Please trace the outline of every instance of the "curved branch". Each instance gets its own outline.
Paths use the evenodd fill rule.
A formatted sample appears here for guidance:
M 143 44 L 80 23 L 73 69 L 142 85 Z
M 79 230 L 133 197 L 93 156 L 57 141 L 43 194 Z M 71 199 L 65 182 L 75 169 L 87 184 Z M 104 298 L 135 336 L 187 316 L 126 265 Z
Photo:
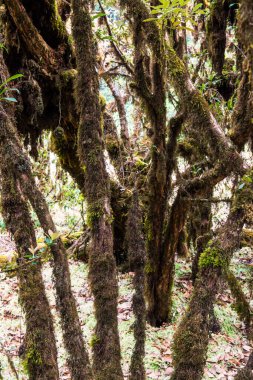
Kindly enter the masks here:
M 42 61 L 47 67 L 52 69 L 56 65 L 55 54 L 53 50 L 49 46 L 42 37 L 36 28 L 33 24 L 24 7 L 19 0 L 4 0 L 7 8 L 14 22 L 30 53 L 40 62 Z

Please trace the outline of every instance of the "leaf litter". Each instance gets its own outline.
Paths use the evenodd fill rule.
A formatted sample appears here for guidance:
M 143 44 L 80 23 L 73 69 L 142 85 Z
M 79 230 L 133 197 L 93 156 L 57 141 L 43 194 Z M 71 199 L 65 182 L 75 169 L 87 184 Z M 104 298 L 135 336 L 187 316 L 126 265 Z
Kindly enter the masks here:
M 232 380 L 240 367 L 244 366 L 252 349 L 246 337 L 244 325 L 238 318 L 235 312 L 231 307 L 233 300 L 228 289 L 224 288 L 223 293 L 219 295 L 215 311 L 221 325 L 221 331 L 217 334 L 213 334 L 210 340 L 207 361 L 203 380 L 211 379 Z M 192 287 L 190 279 L 190 263 L 178 259 L 176 266 L 176 277 L 173 301 L 173 315 L 172 324 L 156 328 L 147 325 L 146 354 L 145 363 L 148 380 L 169 380 L 173 370 L 172 344 L 173 336 L 180 318 L 187 306 L 187 302 L 191 295 Z M 1 373 L 4 379 L 12 380 L 16 379 L 10 368 L 5 352 L 7 352 L 14 364 L 21 380 L 26 380 L 27 376 L 22 372 L 22 363 L 19 357 L 19 349 L 22 344 L 25 332 L 24 316 L 18 302 L 18 286 L 16 277 L 7 277 L 1 272 L 0 283 L 0 322 L 1 326 L 0 335 L 0 357 Z M 119 331 L 121 340 L 122 354 L 122 361 L 125 378 L 127 379 L 130 360 L 134 343 L 132 330 L 133 316 L 131 305 L 133 292 L 132 281 L 133 273 L 119 274 L 119 282 L 120 290 L 118 308 Z M 88 282 L 88 265 L 70 260 L 70 266 L 73 291 L 77 301 L 82 328 L 88 348 L 91 354 L 90 342 L 95 324 L 93 310 L 93 301 Z M 66 363 L 66 353 L 64 349 L 59 317 L 56 306 L 54 286 L 52 280 L 52 270 L 49 263 L 45 263 L 43 271 L 43 276 L 47 293 L 54 318 L 61 380 L 70 380 L 70 375 Z M 247 293 L 247 271 L 243 269 L 245 263 L 248 259 L 245 252 L 238 253 L 233 261 L 235 274 L 239 274 Z M 15 250 L 14 244 L 6 233 L 0 236 L 0 254 Z

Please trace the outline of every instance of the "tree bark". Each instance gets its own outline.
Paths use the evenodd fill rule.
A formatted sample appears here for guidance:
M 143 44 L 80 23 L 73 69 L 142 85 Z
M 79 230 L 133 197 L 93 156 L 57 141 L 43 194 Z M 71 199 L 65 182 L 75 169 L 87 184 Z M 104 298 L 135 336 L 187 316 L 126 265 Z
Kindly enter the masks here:
M 32 264 L 27 255 L 31 255 L 28 249 L 36 246 L 36 237 L 32 221 L 23 195 L 16 179 L 16 174 L 12 167 L 13 157 L 13 141 L 10 140 L 9 135 L 10 121 L 5 113 L 1 108 L 0 117 L 0 167 L 2 182 L 2 203 L 3 215 L 7 226 L 14 239 L 18 253 L 18 274 L 20 290 L 20 300 L 25 312 L 26 327 L 25 352 L 24 365 L 30 380 L 45 380 L 50 379 L 55 380 L 59 380 L 59 375 L 57 363 L 57 352 L 54 332 L 53 321 L 48 301 L 46 297 L 44 285 L 41 273 L 41 265 L 39 260 Z
M 213 305 L 223 283 L 223 272 L 228 266 L 232 257 L 233 253 L 239 244 L 239 238 L 243 225 L 247 219 L 247 208 L 253 199 L 253 187 L 250 183 L 241 190 L 237 190 L 235 199 L 226 223 L 220 230 L 217 236 L 207 247 L 200 257 L 199 264 L 200 269 L 199 276 L 195 284 L 193 295 L 186 313 L 181 322 L 174 337 L 174 363 L 175 369 L 171 379 L 176 380 L 201 379 L 203 375 L 209 339 L 209 333 L 211 329 L 211 318 Z
M 230 167 L 232 156 L 236 164 L 233 169 L 239 172 L 243 166 L 242 160 L 212 114 L 207 103 L 198 91 L 194 87 L 191 81 L 186 67 L 171 47 L 166 45 L 166 55 L 163 54 L 159 28 L 155 22 L 145 22 L 150 16 L 150 10 L 142 0 L 127 0 L 121 2 L 122 7 L 126 7 L 133 20 L 134 42 L 136 52 L 135 59 L 135 73 L 137 93 L 144 99 L 149 110 L 150 118 L 155 117 L 153 123 L 153 142 L 151 169 L 149 175 L 149 208 L 147 213 L 146 230 L 148 249 L 148 272 L 147 276 L 148 286 L 148 319 L 151 324 L 158 325 L 168 320 L 168 313 L 162 312 L 163 318 L 157 321 L 155 315 L 164 301 L 160 302 L 157 297 L 159 293 L 157 289 L 160 275 L 167 281 L 168 266 L 163 267 L 163 273 L 158 273 L 162 255 L 166 258 L 169 251 L 162 252 L 162 235 L 167 196 L 169 190 L 167 185 L 171 174 L 168 167 L 169 176 L 167 170 L 166 159 L 174 156 L 166 155 L 165 142 L 165 136 L 166 110 L 164 113 L 164 75 L 168 72 L 169 80 L 186 112 L 189 123 L 195 126 L 200 141 L 209 156 L 219 156 L 225 166 Z M 156 79 L 153 83 L 155 85 L 150 92 L 148 79 L 143 66 L 142 41 L 146 41 L 156 59 L 154 62 L 153 73 Z M 157 93 L 154 91 L 159 82 Z M 167 58 L 158 59 L 162 56 Z M 152 114 L 152 107 L 155 108 Z M 167 306 L 169 301 L 167 297 Z M 163 72 L 166 67 L 167 71 Z
M 55 281 L 57 300 L 61 318 L 64 341 L 65 346 L 69 356 L 68 362 L 71 373 L 74 380 L 80 380 L 84 378 L 91 379 L 91 370 L 89 364 L 88 354 L 85 348 L 82 332 L 79 319 L 75 300 L 71 288 L 71 282 L 69 270 L 67 254 L 63 244 L 59 238 L 51 247 L 54 260 L 54 267 L 53 272 Z M 11 158 L 9 165 L 10 176 L 15 176 L 15 183 L 22 193 L 23 198 L 26 197 L 31 204 L 37 216 L 46 235 L 48 236 L 50 230 L 56 233 L 56 229 L 45 200 L 42 194 L 36 184 L 31 169 L 29 159 L 25 156 L 18 138 L 15 128 L 11 123 L 11 118 L 6 125 L 6 130 L 5 143 L 8 147 Z M 37 245 L 36 241 L 33 245 L 34 249 Z
M 134 330 L 135 345 L 131 359 L 129 380 L 145 380 L 146 378 L 144 362 L 145 355 L 146 323 L 146 310 L 144 294 L 145 274 L 144 270 L 146 254 L 145 249 L 145 243 L 142 228 L 142 215 L 139 204 L 137 192 L 136 191 L 133 195 L 132 205 L 129 211 L 127 225 L 127 233 L 128 251 L 131 270 L 135 271 L 133 282 L 135 291 L 132 302 L 134 315 L 135 315 Z
M 124 101 L 122 97 L 117 91 L 114 85 L 112 80 L 109 76 L 105 76 L 104 78 L 107 84 L 110 89 L 113 96 L 115 100 L 120 120 L 120 128 L 121 126 L 120 132 L 121 138 L 123 143 L 126 148 L 129 148 L 130 146 L 129 136 L 128 125 Z
M 99 89 L 98 76 L 96 70 L 96 51 L 94 45 L 89 7 L 90 2 L 86 0 L 72 0 L 72 7 L 73 13 L 72 24 L 74 40 L 76 45 L 76 53 L 78 74 L 77 83 L 77 102 L 80 115 L 80 123 L 78 133 L 78 147 L 81 164 L 86 173 L 86 190 L 88 207 L 87 216 L 88 222 L 91 232 L 92 243 L 89 260 L 89 277 L 94 299 L 96 322 L 95 334 L 92 340 L 93 352 L 93 367 L 95 378 L 99 380 L 123 380 L 123 375 L 120 360 L 120 348 L 117 315 L 117 304 L 118 290 L 116 265 L 113 253 L 112 215 L 110 208 L 110 194 L 109 181 L 106 171 L 104 156 L 104 147 L 100 122 L 101 118 L 101 112 L 99 102 Z

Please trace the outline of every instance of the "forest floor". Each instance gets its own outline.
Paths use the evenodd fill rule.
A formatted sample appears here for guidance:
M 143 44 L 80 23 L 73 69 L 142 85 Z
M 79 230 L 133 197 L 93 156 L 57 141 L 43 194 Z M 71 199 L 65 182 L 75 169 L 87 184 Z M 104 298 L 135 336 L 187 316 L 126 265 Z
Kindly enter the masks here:
M 232 380 L 238 369 L 244 365 L 251 350 L 245 334 L 244 326 L 239 320 L 232 306 L 233 301 L 227 288 L 218 297 L 215 311 L 221 325 L 221 332 L 211 336 L 204 379 L 221 379 Z M 171 348 L 174 332 L 181 316 L 185 310 L 192 288 L 190 277 L 190 264 L 184 260 L 178 260 L 176 267 L 176 278 L 174 294 L 173 319 L 171 324 L 158 329 L 147 326 L 146 357 L 147 378 L 152 380 L 159 379 L 164 380 L 169 379 L 172 372 L 172 353 Z M 12 372 L 8 363 L 7 356 L 12 359 L 18 373 L 18 379 L 23 380 L 28 379 L 22 371 L 22 363 L 17 353 L 25 332 L 23 313 L 18 302 L 18 286 L 16 277 L 9 277 L 4 273 L 0 273 L 0 357 L 1 373 L 4 380 L 12 380 L 17 378 Z M 122 350 L 122 359 L 126 379 L 133 346 L 132 324 L 133 318 L 131 307 L 132 287 L 132 273 L 119 274 L 120 293 L 118 309 L 119 313 L 119 325 Z M 70 260 L 73 290 L 77 301 L 84 334 L 89 348 L 95 321 L 93 313 L 93 302 L 87 279 L 88 272 L 86 264 Z M 69 380 L 70 376 L 66 364 L 66 354 L 62 344 L 62 338 L 59 325 L 59 318 L 56 307 L 54 289 L 50 264 L 46 263 L 44 267 L 43 274 L 47 292 L 54 317 L 59 356 L 60 380 Z M 243 280 L 244 288 L 247 293 L 248 264 L 251 252 L 245 248 L 237 252 L 233 262 L 234 273 Z M 14 245 L 7 234 L 1 234 L 0 239 L 0 255 L 7 255 L 14 250 Z

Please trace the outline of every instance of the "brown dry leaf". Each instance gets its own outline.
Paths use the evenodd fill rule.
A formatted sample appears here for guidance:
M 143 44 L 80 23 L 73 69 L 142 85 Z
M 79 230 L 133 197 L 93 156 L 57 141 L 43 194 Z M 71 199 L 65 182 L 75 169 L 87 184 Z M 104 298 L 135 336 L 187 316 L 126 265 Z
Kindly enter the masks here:
M 165 374 L 166 376 L 170 376 L 173 372 L 173 368 L 171 367 L 170 367 L 165 370 Z
M 244 351 L 249 352 L 251 351 L 251 347 L 248 345 L 243 345 L 243 347 L 242 347 Z
M 172 363 L 172 359 L 173 360 L 171 355 L 163 355 L 163 357 L 162 357 L 165 362 Z

